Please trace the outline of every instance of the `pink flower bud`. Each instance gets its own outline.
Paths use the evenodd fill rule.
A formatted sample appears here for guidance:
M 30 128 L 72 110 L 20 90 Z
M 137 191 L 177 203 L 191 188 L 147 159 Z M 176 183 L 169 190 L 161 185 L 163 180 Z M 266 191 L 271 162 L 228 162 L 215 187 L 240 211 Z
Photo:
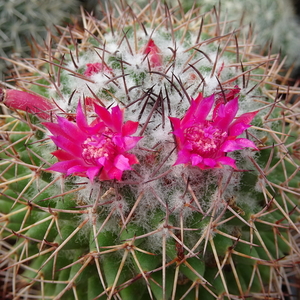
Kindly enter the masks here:
M 87 66 L 87 68 L 84 73 L 85 76 L 89 77 L 95 74 L 97 74 L 101 72 L 107 72 L 107 71 L 111 72 L 112 70 L 104 64 L 100 63 L 88 63 Z
M 147 44 L 143 52 L 144 55 L 145 53 L 148 57 L 150 62 L 150 66 L 153 67 L 161 67 L 162 65 L 162 59 L 161 55 L 160 50 L 156 45 L 152 39 L 150 39 Z
M 45 119 L 50 119 L 50 115 L 49 111 L 54 109 L 56 107 L 45 98 L 22 91 L 14 90 L 6 90 L 0 88 L 0 102 L 2 102 L 9 108 L 13 109 L 17 109 L 28 112 L 35 115 L 40 118 Z

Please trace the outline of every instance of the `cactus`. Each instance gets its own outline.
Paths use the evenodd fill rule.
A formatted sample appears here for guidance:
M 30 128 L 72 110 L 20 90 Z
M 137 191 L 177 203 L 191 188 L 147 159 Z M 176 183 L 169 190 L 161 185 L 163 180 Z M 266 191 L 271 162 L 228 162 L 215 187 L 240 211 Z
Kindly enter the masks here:
M 83 16 L 83 28 L 61 29 L 61 35 L 52 37 L 54 45 L 46 44 L 43 60 L 17 62 L 21 72 L 16 81 L 22 91 L 1 88 L 0 95 L 4 112 L 1 116 L 1 162 L 0 233 L 2 297 L 18 299 L 280 299 L 295 293 L 293 281 L 299 277 L 299 250 L 297 238 L 299 234 L 299 124 L 297 120 L 298 102 L 289 104 L 290 95 L 299 91 L 279 83 L 286 80 L 279 75 L 280 65 L 277 55 L 262 56 L 252 52 L 251 36 L 239 35 L 239 30 L 231 31 L 229 23 L 221 22 L 217 8 L 204 13 L 198 6 L 185 13 L 180 5 L 169 7 L 156 1 L 141 9 L 136 5 L 107 6 L 102 20 Z
M 267 0 L 263 1 L 257 0 L 246 1 L 232 0 L 220 0 L 221 20 L 225 22 L 229 20 L 234 29 L 242 24 L 252 26 L 245 26 L 244 29 L 246 32 L 251 31 L 254 36 L 253 40 L 255 44 L 256 51 L 265 51 L 271 47 L 273 53 L 281 53 L 287 67 L 293 66 L 300 67 L 300 62 L 298 53 L 299 45 L 299 41 L 296 37 L 300 35 L 299 22 L 299 5 L 297 0 L 289 0 L 285 1 L 277 0 Z M 204 10 L 210 10 L 220 2 L 213 0 L 197 0 L 196 3 L 202 6 Z M 182 3 L 182 6 L 185 11 L 191 9 L 194 3 L 194 0 L 187 0 Z M 148 2 L 144 0 L 137 0 L 138 3 L 145 5 Z M 166 2 L 176 3 L 178 2 L 174 0 L 170 0 Z

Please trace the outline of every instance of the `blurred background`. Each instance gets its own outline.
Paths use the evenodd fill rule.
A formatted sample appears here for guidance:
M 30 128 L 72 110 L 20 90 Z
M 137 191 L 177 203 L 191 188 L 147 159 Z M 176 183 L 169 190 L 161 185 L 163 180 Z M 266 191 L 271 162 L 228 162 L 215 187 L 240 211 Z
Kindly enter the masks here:
M 10 77 L 11 60 L 15 60 L 19 58 L 34 57 L 39 45 L 43 45 L 49 31 L 59 31 L 59 26 L 80 26 L 80 19 L 81 7 L 88 13 L 101 19 L 100 8 L 108 4 L 106 0 L 50 0 L 0 0 L 0 80 L 3 81 Z M 218 0 L 184 0 L 181 4 L 186 11 L 195 3 L 203 7 L 202 12 L 208 11 L 216 7 L 220 14 L 222 20 L 232 20 L 231 25 L 233 29 L 239 28 L 241 24 L 245 26 L 245 31 L 252 29 L 256 48 L 258 52 L 271 47 L 272 52 L 276 53 L 280 52 L 287 68 L 294 66 L 292 76 L 297 79 L 300 68 L 300 57 L 299 53 L 300 45 L 300 0 Z M 143 0 L 129 1 L 122 1 L 123 4 L 146 6 L 150 1 Z M 167 0 L 166 3 L 170 6 L 178 5 L 178 0 Z M 117 4 L 119 1 L 110 1 L 111 4 Z

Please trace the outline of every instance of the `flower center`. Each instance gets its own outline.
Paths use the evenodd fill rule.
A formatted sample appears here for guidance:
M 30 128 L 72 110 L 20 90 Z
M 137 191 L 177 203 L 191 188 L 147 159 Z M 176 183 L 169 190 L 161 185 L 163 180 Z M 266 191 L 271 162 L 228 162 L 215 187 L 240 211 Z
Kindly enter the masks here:
M 197 124 L 188 128 L 184 130 L 185 139 L 190 150 L 198 154 L 203 157 L 209 157 L 213 158 L 214 155 L 218 150 L 225 137 L 227 136 L 227 133 L 209 124 L 209 121 L 204 124 Z
M 97 161 L 98 159 L 103 157 L 107 159 L 113 158 L 117 152 L 116 146 L 113 142 L 112 139 L 114 135 L 114 134 L 110 132 L 106 132 L 101 134 L 93 135 L 85 140 L 82 145 L 83 150 L 82 153 L 83 157 L 86 162 L 90 164 L 97 165 Z

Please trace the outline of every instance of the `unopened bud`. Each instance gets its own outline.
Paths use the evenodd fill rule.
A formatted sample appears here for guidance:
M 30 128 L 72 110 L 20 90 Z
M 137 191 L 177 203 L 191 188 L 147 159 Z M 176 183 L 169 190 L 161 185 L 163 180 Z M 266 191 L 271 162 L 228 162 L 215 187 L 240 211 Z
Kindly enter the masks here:
M 15 90 L 8 90 L 0 88 L 0 102 L 4 103 L 7 107 L 13 109 L 17 109 L 28 112 L 35 115 L 40 118 L 45 119 L 50 119 L 50 115 L 49 111 L 53 110 L 55 108 L 54 104 L 53 104 L 46 99 L 40 96 L 34 95 L 27 92 Z
M 152 39 L 150 39 L 147 44 L 143 52 L 143 54 L 144 54 L 148 55 L 151 67 L 161 67 L 162 65 L 162 59 L 161 55 L 160 50 L 156 45 Z

